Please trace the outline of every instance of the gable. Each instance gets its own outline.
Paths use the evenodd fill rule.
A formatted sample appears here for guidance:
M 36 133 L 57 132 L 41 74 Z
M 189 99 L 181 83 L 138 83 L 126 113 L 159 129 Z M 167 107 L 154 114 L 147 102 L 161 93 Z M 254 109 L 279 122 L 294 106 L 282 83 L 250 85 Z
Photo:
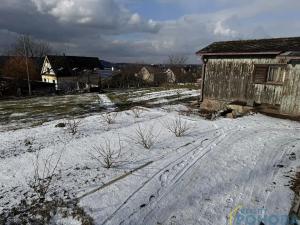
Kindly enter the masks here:
M 52 66 L 47 57 L 45 57 L 41 73 L 43 75 L 47 74 L 50 75 L 56 75 L 53 68 L 52 67 Z

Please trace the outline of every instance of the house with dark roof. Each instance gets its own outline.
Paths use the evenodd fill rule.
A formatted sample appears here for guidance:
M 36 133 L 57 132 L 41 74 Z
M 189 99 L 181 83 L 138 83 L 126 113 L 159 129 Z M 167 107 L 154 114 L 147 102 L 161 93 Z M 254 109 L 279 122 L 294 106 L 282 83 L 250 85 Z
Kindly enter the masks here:
M 215 42 L 199 51 L 196 54 L 202 57 L 203 64 L 202 75 L 202 102 L 201 107 L 219 109 L 229 104 L 247 105 L 252 107 L 256 106 L 257 109 L 275 114 L 298 116 L 300 115 L 300 37 L 293 37 L 291 38 L 280 38 L 253 40 L 245 40 L 221 42 Z
M 90 57 L 68 56 L 57 56 L 49 55 L 45 57 L 42 69 L 41 74 L 43 82 L 50 83 L 55 83 L 57 90 L 75 90 L 88 89 L 92 87 L 97 87 L 100 81 L 100 71 L 102 67 L 100 60 L 96 57 Z

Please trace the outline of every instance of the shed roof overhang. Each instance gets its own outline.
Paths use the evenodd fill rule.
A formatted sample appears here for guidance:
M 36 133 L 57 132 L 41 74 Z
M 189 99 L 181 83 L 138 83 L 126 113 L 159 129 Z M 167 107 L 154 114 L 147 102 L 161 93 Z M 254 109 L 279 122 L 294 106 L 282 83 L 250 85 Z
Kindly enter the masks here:
M 276 51 L 268 52 L 223 52 L 207 53 L 208 52 L 197 51 L 196 54 L 203 57 L 204 56 L 245 56 L 249 55 L 253 56 L 258 55 L 273 55 L 275 56 L 280 54 L 281 52 Z

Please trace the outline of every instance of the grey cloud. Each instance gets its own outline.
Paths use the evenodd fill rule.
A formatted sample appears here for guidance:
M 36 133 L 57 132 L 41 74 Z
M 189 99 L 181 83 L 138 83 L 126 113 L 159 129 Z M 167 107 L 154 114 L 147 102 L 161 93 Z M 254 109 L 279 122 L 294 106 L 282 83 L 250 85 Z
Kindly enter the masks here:
M 171 21 L 153 21 L 144 19 L 143 16 L 129 10 L 125 3 L 134 4 L 135 0 L 2 0 L 0 11 L 0 47 L 8 45 L 15 36 L 22 33 L 30 34 L 37 38 L 49 41 L 61 52 L 65 52 L 71 54 L 92 55 L 116 61 L 128 61 L 132 62 L 143 61 L 154 63 L 164 62 L 170 54 L 184 54 L 190 57 L 190 62 L 199 62 L 194 52 L 214 41 L 247 38 L 253 38 L 287 36 L 295 36 L 300 27 L 296 21 L 292 21 L 288 18 L 279 18 L 274 15 L 286 12 L 296 12 L 300 5 L 299 0 L 254 0 L 250 1 L 242 0 L 237 2 L 233 0 L 192 0 L 188 2 L 184 0 L 155 0 L 164 2 L 164 4 L 178 4 L 178 7 L 192 7 L 198 4 L 208 4 L 212 1 L 221 5 L 220 9 L 210 12 L 186 15 Z M 270 19 L 257 19 L 262 16 Z M 273 15 L 268 17 L 269 12 Z

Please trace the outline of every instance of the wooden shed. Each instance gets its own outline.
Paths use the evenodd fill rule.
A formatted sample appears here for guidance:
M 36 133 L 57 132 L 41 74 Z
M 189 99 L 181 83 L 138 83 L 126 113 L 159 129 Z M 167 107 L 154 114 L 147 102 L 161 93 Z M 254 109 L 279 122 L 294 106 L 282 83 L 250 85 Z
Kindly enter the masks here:
M 292 38 L 281 38 L 269 39 L 216 42 L 208 46 L 197 52 L 202 58 L 203 64 L 202 105 L 220 108 L 225 104 L 236 103 L 243 105 L 254 106 L 273 111 L 278 114 L 295 116 L 300 116 L 300 37 L 294 37 Z

